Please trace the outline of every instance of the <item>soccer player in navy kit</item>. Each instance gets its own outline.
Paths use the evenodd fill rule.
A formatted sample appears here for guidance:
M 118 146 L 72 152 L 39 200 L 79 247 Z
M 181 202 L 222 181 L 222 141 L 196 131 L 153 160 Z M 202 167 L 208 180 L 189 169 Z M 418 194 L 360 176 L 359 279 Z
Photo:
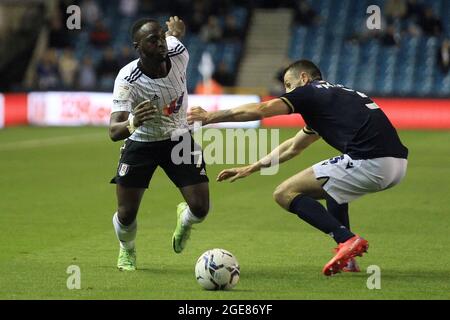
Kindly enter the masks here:
M 235 181 L 274 163 L 282 163 L 296 156 L 314 142 L 321 138 L 343 154 L 334 158 L 320 162 L 302 171 L 280 184 L 274 192 L 274 198 L 279 205 L 318 229 L 332 236 L 338 244 L 335 255 L 324 267 L 322 272 L 327 276 L 343 271 L 358 272 L 359 269 L 354 259 L 367 251 L 368 244 L 366 240 L 350 231 L 348 212 L 348 203 L 365 194 L 387 189 L 399 183 L 406 174 L 408 149 L 402 144 L 395 129 L 381 109 L 366 95 L 339 85 L 333 85 L 323 80 L 319 68 L 309 60 L 300 60 L 288 66 L 284 75 L 285 95 L 267 102 L 247 104 L 233 109 L 213 112 L 207 112 L 201 108 L 193 108 L 188 115 L 188 122 L 200 121 L 204 124 L 221 122 L 248 121 L 279 115 L 294 113 L 301 114 L 307 125 L 293 137 L 282 143 L 268 155 L 248 166 L 223 170 L 218 176 L 217 181 L 229 180 Z M 327 208 L 318 202 L 319 199 L 325 199 Z

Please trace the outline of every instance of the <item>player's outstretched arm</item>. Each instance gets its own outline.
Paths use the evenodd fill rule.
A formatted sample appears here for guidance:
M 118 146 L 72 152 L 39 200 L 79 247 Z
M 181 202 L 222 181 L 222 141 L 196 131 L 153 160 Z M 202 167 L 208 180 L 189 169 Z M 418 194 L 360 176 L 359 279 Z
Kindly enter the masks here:
M 192 108 L 187 117 L 188 123 L 200 122 L 204 125 L 213 123 L 224 122 L 241 122 L 259 120 L 266 117 L 270 117 L 278 115 L 290 114 L 290 108 L 281 99 L 277 98 L 272 100 L 260 103 L 253 103 L 247 104 L 231 109 L 212 112 L 208 112 L 200 107 L 196 107 Z
M 185 25 L 183 21 L 177 16 L 173 16 L 175 17 L 170 17 L 166 24 L 168 28 L 166 32 L 166 37 L 171 36 L 175 36 L 179 41 L 185 34 Z
M 220 172 L 216 180 L 220 182 L 226 180 L 233 182 L 238 179 L 246 177 L 255 172 L 259 171 L 263 168 L 269 167 L 275 164 L 280 164 L 293 158 L 298 155 L 310 145 L 321 137 L 316 134 L 308 134 L 303 129 L 298 132 L 296 136 L 283 142 L 269 154 L 253 164 L 247 166 L 236 168 L 226 169 Z

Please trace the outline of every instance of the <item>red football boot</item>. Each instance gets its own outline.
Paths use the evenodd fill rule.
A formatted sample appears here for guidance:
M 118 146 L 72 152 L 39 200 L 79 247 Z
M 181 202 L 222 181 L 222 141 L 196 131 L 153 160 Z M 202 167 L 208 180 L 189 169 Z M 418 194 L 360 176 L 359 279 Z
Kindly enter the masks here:
M 368 241 L 356 235 L 345 242 L 338 245 L 337 251 L 335 255 L 324 267 L 322 271 L 325 276 L 330 276 L 339 272 L 345 268 L 350 260 L 351 259 L 357 256 L 362 256 L 364 252 L 367 252 L 368 246 Z
M 360 268 L 355 259 L 356 258 L 351 258 L 348 262 L 346 266 L 342 269 L 342 272 L 361 272 Z
M 361 271 L 358 264 L 357 263 L 355 258 L 350 258 L 352 259 L 348 260 L 347 264 L 342 270 L 342 272 L 359 272 Z M 333 249 L 333 253 L 335 254 L 338 252 L 339 248 L 339 247 Z

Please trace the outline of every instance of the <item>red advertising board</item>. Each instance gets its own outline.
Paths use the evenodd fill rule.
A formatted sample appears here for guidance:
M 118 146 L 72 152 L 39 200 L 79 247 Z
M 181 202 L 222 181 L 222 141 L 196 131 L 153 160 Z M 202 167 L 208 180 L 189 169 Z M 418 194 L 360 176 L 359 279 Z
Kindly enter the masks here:
M 24 125 L 28 123 L 27 118 L 27 94 L 20 93 L 18 94 L 4 94 L 3 97 L 3 116 L 2 114 L 3 122 L 5 127 L 7 126 Z
M 25 125 L 29 124 L 40 125 L 108 125 L 111 99 L 110 94 L 83 92 L 32 92 L 30 93 L 8 94 L 0 94 L 0 128 L 4 126 Z M 375 101 L 386 114 L 395 126 L 400 129 L 450 129 L 450 99 L 428 99 L 374 98 Z M 297 114 L 262 119 L 262 127 L 300 127 L 304 125 L 303 119 Z M 190 105 L 204 104 L 205 109 L 212 109 L 212 102 L 217 100 L 218 96 L 209 96 L 206 100 L 201 96 L 191 96 Z M 249 102 L 241 96 L 222 96 L 220 100 L 224 106 L 235 106 L 239 104 Z M 256 101 L 258 97 L 248 96 Z M 264 97 L 264 101 L 274 97 Z

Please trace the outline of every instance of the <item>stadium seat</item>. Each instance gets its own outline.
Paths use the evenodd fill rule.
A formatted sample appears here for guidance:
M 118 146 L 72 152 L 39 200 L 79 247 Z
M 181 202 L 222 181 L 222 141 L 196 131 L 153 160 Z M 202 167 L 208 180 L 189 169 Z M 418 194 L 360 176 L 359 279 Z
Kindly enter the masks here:
M 296 26 L 293 30 L 288 55 L 293 60 L 301 58 L 311 59 L 321 67 L 327 80 L 353 87 L 372 95 L 394 95 L 403 96 L 408 95 L 417 96 L 448 95 L 450 91 L 450 76 L 444 77 L 437 67 L 436 57 L 440 42 L 439 38 L 422 36 L 414 37 L 403 34 L 398 47 L 384 47 L 375 39 L 360 43 L 346 43 L 346 39 L 357 33 L 365 26 L 365 18 L 353 18 L 370 5 L 379 5 L 383 10 L 386 0 L 346 0 L 340 1 L 324 0 L 310 1 L 313 9 L 320 13 L 321 19 L 321 26 Z M 450 32 L 450 2 L 443 0 L 423 0 L 424 4 L 433 7 L 434 11 L 441 17 L 445 31 Z M 405 27 L 404 21 L 397 27 L 401 29 Z

